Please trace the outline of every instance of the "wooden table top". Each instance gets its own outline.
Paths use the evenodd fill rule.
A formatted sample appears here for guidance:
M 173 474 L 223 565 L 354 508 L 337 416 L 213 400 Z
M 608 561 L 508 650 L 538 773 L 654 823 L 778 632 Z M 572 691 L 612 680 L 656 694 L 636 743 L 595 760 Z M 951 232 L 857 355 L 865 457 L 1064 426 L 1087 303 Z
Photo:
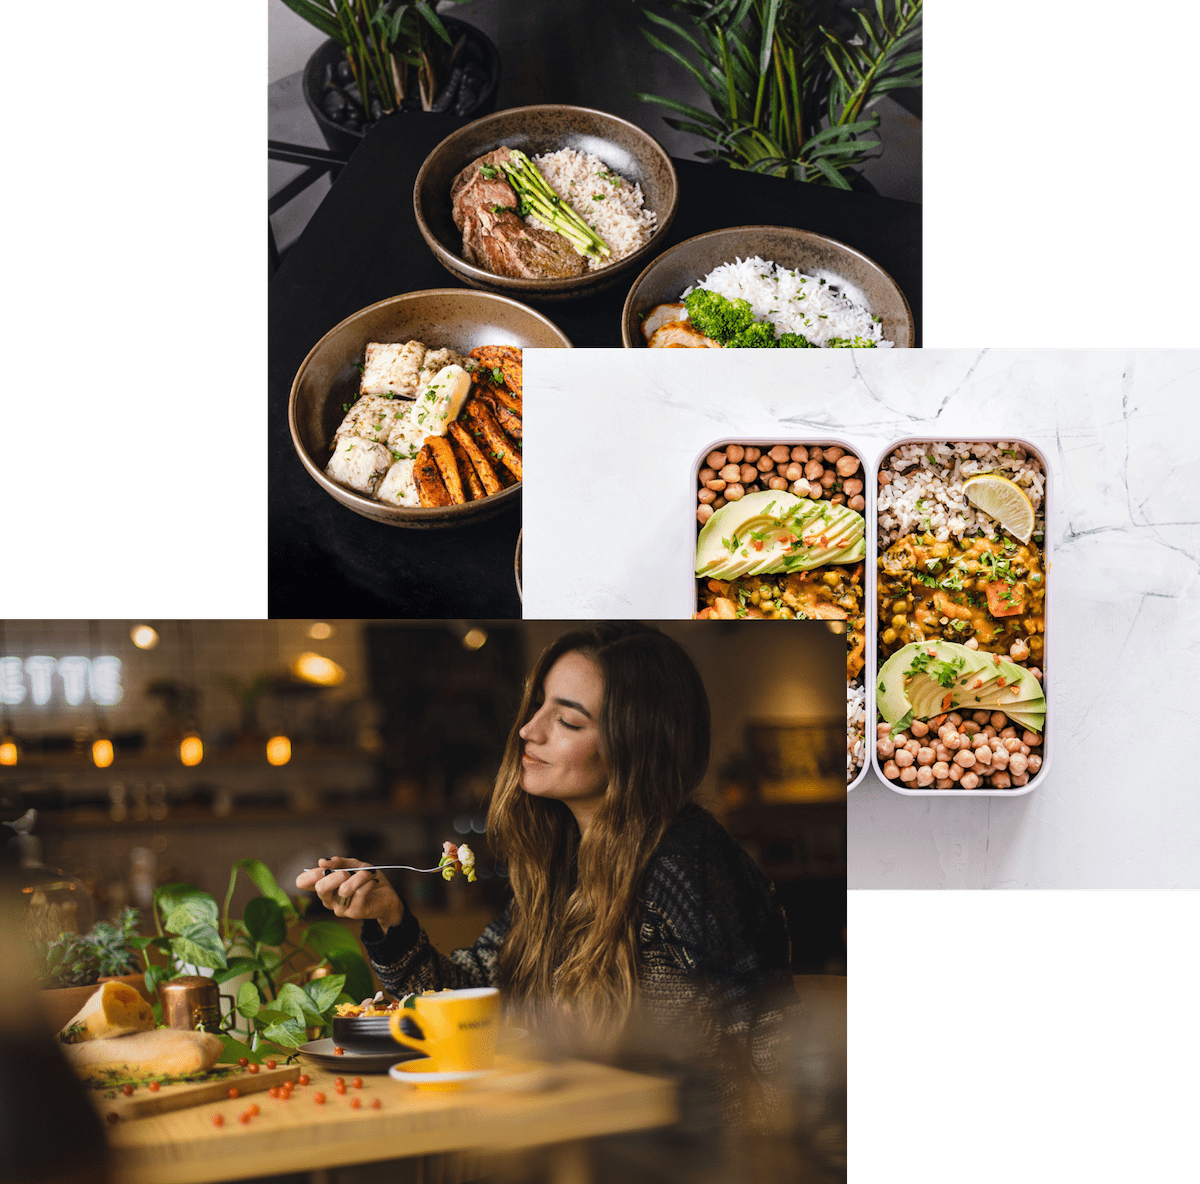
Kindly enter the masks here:
M 677 1118 L 674 1086 L 659 1079 L 586 1062 L 564 1061 L 554 1067 L 551 1079 L 535 1092 L 497 1089 L 439 1093 L 418 1090 L 383 1075 L 366 1075 L 361 1089 L 353 1089 L 349 1075 L 345 1095 L 335 1093 L 335 1073 L 304 1065 L 311 1084 L 296 1087 L 291 1100 L 274 1099 L 262 1093 L 119 1123 L 108 1130 L 117 1184 L 197 1184 L 476 1148 L 509 1149 L 566 1142 L 668 1124 Z M 261 1112 L 244 1125 L 238 1119 L 253 1101 Z M 223 1127 L 212 1124 L 216 1113 L 224 1115 Z M 319 1091 L 327 1097 L 323 1106 L 313 1099 Z M 362 1099 L 358 1110 L 351 1107 L 353 1098 Z

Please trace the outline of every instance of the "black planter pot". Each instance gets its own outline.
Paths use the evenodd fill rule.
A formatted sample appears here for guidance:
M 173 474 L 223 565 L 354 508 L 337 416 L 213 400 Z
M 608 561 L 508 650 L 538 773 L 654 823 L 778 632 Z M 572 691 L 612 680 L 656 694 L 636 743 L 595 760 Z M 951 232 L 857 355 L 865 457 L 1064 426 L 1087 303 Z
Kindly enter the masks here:
M 363 138 L 365 129 L 354 130 L 339 123 L 326 114 L 323 104 L 328 79 L 343 59 L 342 48 L 332 40 L 327 40 L 316 49 L 306 63 L 302 85 L 304 98 L 317 123 L 330 150 L 348 158 Z M 487 36 L 469 24 L 443 15 L 442 20 L 455 42 L 462 33 L 467 37 L 467 48 L 473 48 L 488 75 L 478 95 L 464 110 L 452 104 L 452 113 L 477 117 L 494 112 L 500 77 L 500 57 L 495 45 Z M 423 111 L 404 111 L 405 116 L 419 117 Z

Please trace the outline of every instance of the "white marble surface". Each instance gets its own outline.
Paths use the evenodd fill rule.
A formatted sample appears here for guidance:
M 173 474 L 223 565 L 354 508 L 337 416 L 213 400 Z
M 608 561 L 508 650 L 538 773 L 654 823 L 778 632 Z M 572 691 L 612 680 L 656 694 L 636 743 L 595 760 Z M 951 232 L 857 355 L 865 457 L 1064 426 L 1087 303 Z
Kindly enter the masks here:
M 901 436 L 944 433 L 947 439 L 1019 435 L 1040 446 L 1050 459 L 1055 483 L 1052 588 L 1054 755 L 1050 774 L 1032 794 L 1012 799 L 904 797 L 869 775 L 848 801 L 851 887 L 1200 887 L 1200 728 L 1186 692 L 1191 663 L 1200 661 L 1200 353 L 1192 351 L 696 351 L 583 351 L 533 351 L 527 355 L 524 520 L 525 616 L 681 618 L 691 613 L 692 467 L 701 448 L 724 436 L 843 436 L 872 461 Z

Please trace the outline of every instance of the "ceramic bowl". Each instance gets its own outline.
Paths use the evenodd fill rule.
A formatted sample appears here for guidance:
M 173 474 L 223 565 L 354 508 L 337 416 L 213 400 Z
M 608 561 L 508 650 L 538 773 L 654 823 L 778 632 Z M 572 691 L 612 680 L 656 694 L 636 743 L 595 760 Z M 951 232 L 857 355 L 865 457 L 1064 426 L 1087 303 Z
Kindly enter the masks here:
M 485 520 L 514 505 L 521 495 L 519 483 L 478 501 L 438 508 L 386 505 L 330 480 L 323 472 L 329 458 L 329 443 L 344 416 L 342 406 L 358 397 L 359 369 L 368 342 L 401 342 L 417 338 L 433 348 L 450 347 L 464 354 L 484 344 L 504 344 L 528 348 L 570 348 L 571 342 L 553 323 L 539 313 L 503 296 L 460 289 L 435 289 L 396 296 L 358 311 L 325 334 L 305 357 L 292 384 L 289 405 L 289 425 L 295 450 L 306 470 L 329 495 L 354 512 L 390 526 L 423 529 L 455 527 Z
M 670 157 L 654 138 L 633 124 L 600 111 L 567 105 L 534 105 L 503 110 L 468 124 L 447 138 L 433 150 L 418 173 L 414 189 L 414 209 L 420 232 L 440 263 L 457 278 L 472 287 L 545 301 L 572 300 L 610 288 L 638 271 L 660 247 L 673 220 L 678 202 L 678 179 Z M 567 147 L 594 154 L 629 182 L 640 184 L 646 207 L 658 213 L 655 232 L 643 247 L 611 266 L 574 277 L 538 280 L 498 276 L 462 258 L 462 235 L 453 222 L 450 198 L 451 184 L 459 172 L 479 156 L 505 145 L 535 155 Z
M 765 226 L 748 226 L 719 230 L 694 237 L 668 250 L 648 265 L 633 283 L 622 312 L 622 337 L 625 348 L 646 347 L 640 320 L 659 304 L 677 302 L 684 291 L 723 263 L 755 256 L 804 273 L 838 281 L 855 289 L 864 297 L 873 315 L 882 318 L 882 336 L 898 347 L 912 347 L 915 339 L 915 324 L 906 298 L 891 276 L 872 260 L 851 247 L 824 236 L 796 228 Z

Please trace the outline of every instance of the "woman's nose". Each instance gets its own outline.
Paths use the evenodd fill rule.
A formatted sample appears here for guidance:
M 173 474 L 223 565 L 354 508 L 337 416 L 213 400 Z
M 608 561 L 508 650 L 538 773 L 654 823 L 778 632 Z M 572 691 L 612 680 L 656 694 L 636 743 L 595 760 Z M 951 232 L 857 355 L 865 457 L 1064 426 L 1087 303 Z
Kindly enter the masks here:
M 544 713 L 544 709 L 536 712 L 519 730 L 519 736 L 524 740 L 536 740 L 542 729 L 540 722 Z

